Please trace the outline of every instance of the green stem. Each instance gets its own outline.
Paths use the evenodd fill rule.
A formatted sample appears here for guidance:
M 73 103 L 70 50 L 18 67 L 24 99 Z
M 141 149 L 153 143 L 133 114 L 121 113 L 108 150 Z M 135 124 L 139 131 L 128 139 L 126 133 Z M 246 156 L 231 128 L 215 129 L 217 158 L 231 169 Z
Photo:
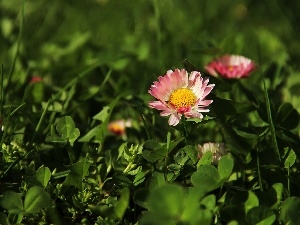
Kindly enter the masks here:
M 258 176 L 258 180 L 260 188 L 260 191 L 263 191 L 263 187 L 262 182 L 260 168 L 260 163 L 259 154 L 257 150 L 257 166 Z
M 272 118 L 272 116 L 270 104 L 268 94 L 265 83 L 264 79 L 263 82 L 265 95 L 266 107 L 267 111 L 268 121 L 271 132 L 272 143 L 276 154 L 277 154 L 279 161 L 280 162 L 281 162 L 281 158 L 278 146 L 276 137 L 276 133 Z

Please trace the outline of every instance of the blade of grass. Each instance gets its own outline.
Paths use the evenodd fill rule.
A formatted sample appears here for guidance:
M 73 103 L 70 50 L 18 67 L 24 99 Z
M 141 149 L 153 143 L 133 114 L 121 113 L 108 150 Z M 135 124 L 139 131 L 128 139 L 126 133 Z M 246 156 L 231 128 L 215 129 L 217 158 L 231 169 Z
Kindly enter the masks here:
M 102 64 L 98 62 L 99 63 L 96 63 L 85 70 L 72 80 L 62 88 L 61 88 L 59 92 L 58 92 L 53 96 L 52 101 L 56 100 L 61 94 L 61 93 L 69 88 L 70 88 L 75 84 L 81 79 L 83 78 L 96 68 Z
M 136 107 L 139 113 L 145 128 L 147 135 L 148 140 L 149 140 L 153 137 L 151 137 L 148 125 L 139 107 L 137 103 L 135 103 L 136 105 Z
M 280 153 L 278 147 L 276 136 L 276 133 L 272 118 L 271 110 L 270 105 L 270 103 L 266 87 L 265 82 L 263 79 L 264 93 L 266 104 L 267 113 L 269 126 L 270 126 L 271 136 L 273 146 L 274 150 L 277 155 L 280 162 L 281 162 L 281 158 Z
M 40 129 L 42 123 L 44 119 L 49 106 L 51 101 L 52 101 L 51 97 L 48 101 L 46 106 L 43 112 L 42 113 L 42 114 L 38 123 L 32 136 L 31 140 L 29 144 L 30 147 L 31 145 L 32 144 L 34 140 L 36 135 Z
M 11 88 L 11 81 L 13 73 L 15 66 L 19 51 L 20 44 L 23 30 L 24 16 L 24 6 L 23 4 L 20 14 L 20 28 L 18 36 L 16 50 L 13 60 L 12 64 L 9 71 L 7 84 L 5 89 L 4 92 L 5 93 L 9 92 L 7 91 L 10 90 L 14 90 L 14 88 Z
M 0 179 L 4 178 L 7 174 L 11 168 L 12 168 L 22 160 L 35 151 L 37 149 L 33 149 L 26 154 L 25 155 L 18 158 L 12 163 L 11 163 L 7 169 L 1 174 Z
M 4 81 L 3 66 L 3 62 L 1 65 L 1 73 L 0 88 L 1 86 L 0 91 L 1 89 L 0 94 L 0 120 L 3 118 L 1 118 L 3 114 L 4 98 Z

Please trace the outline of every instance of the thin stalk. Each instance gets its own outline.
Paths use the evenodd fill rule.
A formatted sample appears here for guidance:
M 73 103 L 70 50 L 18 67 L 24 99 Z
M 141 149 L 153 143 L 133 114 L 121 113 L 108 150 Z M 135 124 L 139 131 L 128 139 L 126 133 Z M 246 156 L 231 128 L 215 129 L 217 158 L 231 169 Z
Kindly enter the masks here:
M 270 127 L 272 142 L 274 149 L 274 150 L 277 155 L 280 162 L 281 162 L 281 158 L 278 146 L 276 137 L 276 133 L 272 118 L 271 109 L 268 95 L 264 79 L 263 81 L 265 98 L 266 102 L 266 107 L 267 111 L 268 121 Z
M 148 125 L 139 107 L 137 103 L 135 103 L 137 109 L 139 113 L 145 128 L 147 135 L 148 140 L 149 140 L 153 137 L 151 137 Z
M 23 31 L 24 15 L 24 4 L 21 10 L 20 21 L 20 28 L 18 36 L 16 50 L 13 60 L 12 64 L 9 71 L 8 76 L 6 88 L 5 87 L 4 93 L 6 93 L 11 89 L 10 85 L 13 73 L 15 66 L 19 51 L 20 44 Z
M 40 129 L 42 123 L 44 119 L 50 103 L 52 101 L 51 97 L 48 101 L 46 106 L 43 112 L 37 125 L 31 139 L 29 147 L 33 142 L 34 140 L 36 135 Z
M 288 197 L 290 197 L 290 163 L 288 163 L 288 169 L 287 167 L 288 171 L 288 178 L 287 182 L 288 188 Z
M 260 187 L 260 191 L 263 191 L 263 187 L 262 182 L 260 168 L 260 161 L 258 151 L 257 152 L 257 164 L 258 178 L 259 185 Z
M 0 121 L 2 118 L 3 113 L 4 99 L 4 79 L 3 68 L 3 64 L 1 64 L 1 74 L 0 87 L 0 91 L 1 89 L 0 94 Z

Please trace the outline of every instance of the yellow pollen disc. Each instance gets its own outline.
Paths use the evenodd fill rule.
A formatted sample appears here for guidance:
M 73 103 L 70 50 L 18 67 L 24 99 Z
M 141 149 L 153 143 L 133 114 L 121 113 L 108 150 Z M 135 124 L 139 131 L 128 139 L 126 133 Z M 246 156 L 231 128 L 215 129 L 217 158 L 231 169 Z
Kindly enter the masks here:
M 170 95 L 169 102 L 170 103 L 176 107 L 176 109 L 183 107 L 187 107 L 192 106 L 196 103 L 196 97 L 195 95 L 190 89 L 186 88 L 181 88 L 176 90 Z

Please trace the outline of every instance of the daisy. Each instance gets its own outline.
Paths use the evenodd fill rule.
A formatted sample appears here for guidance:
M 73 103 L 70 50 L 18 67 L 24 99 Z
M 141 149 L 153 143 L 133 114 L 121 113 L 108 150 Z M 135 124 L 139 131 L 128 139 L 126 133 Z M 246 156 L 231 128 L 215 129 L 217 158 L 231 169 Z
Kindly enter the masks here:
M 192 71 L 189 76 L 187 71 L 183 69 L 175 69 L 175 71 L 170 70 L 163 76 L 158 77 L 158 81 L 155 81 L 148 92 L 159 101 L 149 101 L 149 107 L 154 108 L 158 110 L 163 110 L 160 114 L 162 116 L 170 116 L 168 121 L 169 125 L 174 126 L 178 124 L 180 120 L 183 114 L 186 118 L 203 118 L 202 112 L 209 112 L 209 109 L 205 108 L 213 102 L 212 100 L 205 100 L 205 98 L 211 91 L 215 85 L 213 84 L 208 84 L 209 80 L 208 78 L 204 79 L 198 71 Z
M 116 135 L 122 136 L 125 135 L 126 127 L 131 127 L 132 125 L 132 124 L 131 120 L 127 120 L 119 119 L 121 120 L 116 120 L 109 123 L 108 126 L 108 130 L 112 133 Z
M 220 158 L 226 154 L 225 146 L 224 143 L 213 143 L 209 142 L 204 144 L 201 146 L 202 145 L 198 145 L 199 155 L 198 153 L 199 159 L 207 152 L 212 152 L 213 156 L 212 161 L 214 165 L 217 165 Z
M 214 76 L 218 75 L 228 79 L 232 79 L 243 78 L 248 77 L 253 70 L 255 69 L 255 65 L 253 61 L 243 56 L 237 55 L 224 55 L 209 63 L 205 68 L 207 72 Z

